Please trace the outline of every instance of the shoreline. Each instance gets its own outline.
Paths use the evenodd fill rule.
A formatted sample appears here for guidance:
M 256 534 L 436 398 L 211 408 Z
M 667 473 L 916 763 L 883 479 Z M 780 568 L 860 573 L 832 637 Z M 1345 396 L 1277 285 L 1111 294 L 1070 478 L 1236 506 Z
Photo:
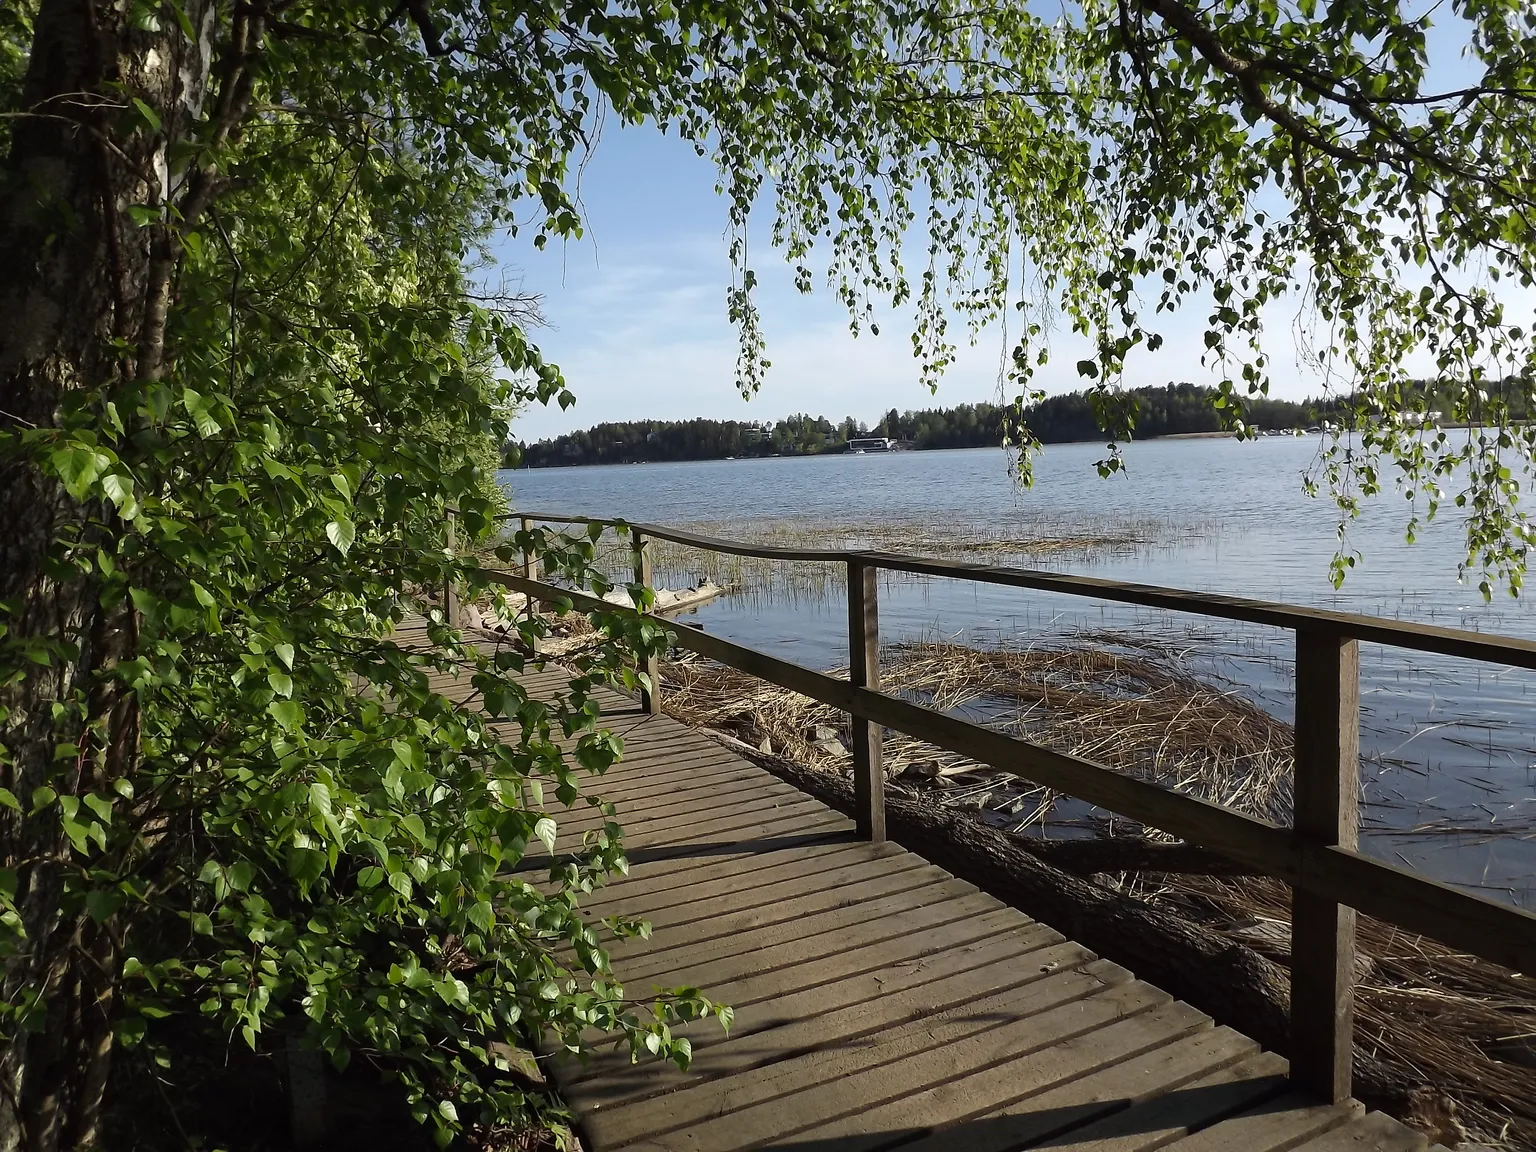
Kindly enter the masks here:
M 660 460 L 614 460 L 526 465 L 515 468 L 499 468 L 498 472 L 546 471 L 573 468 L 610 467 L 631 467 L 652 464 L 694 464 L 754 461 L 811 459 L 863 455 L 876 457 L 895 454 L 950 452 L 1005 449 L 1001 444 L 960 446 L 900 447 L 881 452 L 852 453 L 844 449 L 802 453 L 755 454 L 740 456 L 707 456 Z M 1236 439 L 1236 433 L 1223 430 L 1172 433 L 1133 439 L 1127 443 L 1135 444 L 1169 441 Z M 1098 438 L 1042 442 L 1042 448 L 1108 443 Z M 1318 435 L 1301 429 L 1280 431 L 1282 438 L 1295 439 Z M 1267 432 L 1261 432 L 1256 439 L 1271 439 Z

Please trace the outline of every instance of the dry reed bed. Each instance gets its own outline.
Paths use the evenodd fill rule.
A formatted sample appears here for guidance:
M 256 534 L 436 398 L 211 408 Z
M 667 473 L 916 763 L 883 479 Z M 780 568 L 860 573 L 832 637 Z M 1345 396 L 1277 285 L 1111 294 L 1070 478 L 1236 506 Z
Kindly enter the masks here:
M 899 644 L 882 654 L 882 687 L 923 703 L 976 718 L 1040 744 L 1146 778 L 1174 784 L 1205 799 L 1274 819 L 1289 818 L 1291 729 L 1237 694 L 1211 687 L 1168 661 L 1091 647 L 1035 647 L 1007 650 L 984 650 L 948 643 Z M 757 746 L 766 739 L 773 750 L 814 767 L 836 767 L 839 747 L 817 736 L 817 730 L 835 729 L 842 748 L 848 747 L 846 715 L 835 709 L 710 662 L 685 658 L 666 665 L 670 704 L 693 721 L 725 729 Z M 1061 796 L 1013 774 L 998 771 L 894 732 L 886 740 L 886 773 L 901 780 L 932 783 L 941 802 L 973 808 L 1016 831 L 1048 818 Z
M 1168 660 L 1089 647 L 983 651 L 950 644 L 903 645 L 882 653 L 882 686 L 942 709 L 957 710 L 1040 743 L 1254 814 L 1289 821 L 1292 728 L 1242 698 L 1204 683 Z M 1454 1111 L 1428 1096 L 1413 1121 L 1447 1144 L 1464 1138 L 1497 1148 L 1536 1148 L 1536 981 L 1367 918 L 1361 918 L 1357 1038 L 1368 1050 L 1445 1089 Z M 831 772 L 848 771 L 847 718 L 839 711 L 726 667 L 691 657 L 664 664 L 666 709 L 687 722 L 722 730 L 792 761 Z M 1099 878 L 1289 964 L 1289 891 L 1269 878 L 1127 874 Z M 1048 832 L 1060 797 L 1010 773 L 995 770 L 893 732 L 886 733 L 885 764 L 893 786 L 961 807 L 1018 832 L 1035 823 Z M 1094 819 L 1100 832 L 1156 833 L 1125 821 Z

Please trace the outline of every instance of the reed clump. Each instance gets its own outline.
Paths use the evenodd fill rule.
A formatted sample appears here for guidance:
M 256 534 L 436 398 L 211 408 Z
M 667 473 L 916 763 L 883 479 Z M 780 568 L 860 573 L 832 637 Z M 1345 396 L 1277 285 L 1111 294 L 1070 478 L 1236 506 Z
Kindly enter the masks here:
M 882 653 L 882 687 L 933 707 L 962 714 L 1048 747 L 1181 788 L 1210 801 L 1276 820 L 1290 816 L 1291 728 L 1236 693 L 1207 685 L 1170 660 L 1088 646 L 1049 646 L 988 650 L 940 641 L 897 645 Z M 764 744 L 808 766 L 834 768 L 849 746 L 845 713 L 706 660 L 682 659 L 666 666 L 670 706 L 692 721 L 724 729 L 758 747 Z M 894 732 L 886 734 L 885 763 L 889 777 L 931 789 L 940 802 L 974 809 L 1017 832 L 1050 817 L 1061 795 L 1016 775 L 999 771 Z M 1120 831 L 1135 830 L 1122 820 Z
M 1172 548 L 1215 531 L 1215 525 L 1182 526 L 1152 518 L 1129 519 L 1037 516 L 1002 525 L 993 520 L 947 521 L 941 529 L 922 521 L 891 520 L 849 523 L 816 520 L 765 518 L 689 523 L 687 528 L 700 534 L 759 545 L 795 549 L 876 550 L 930 558 L 956 558 L 994 563 L 1090 563 L 1103 558 Z M 710 579 L 741 597 L 783 603 L 815 602 L 843 593 L 845 565 L 835 562 L 770 560 L 708 551 L 656 538 L 652 543 L 654 568 L 672 579 Z M 888 584 L 922 579 L 888 571 L 881 576 Z

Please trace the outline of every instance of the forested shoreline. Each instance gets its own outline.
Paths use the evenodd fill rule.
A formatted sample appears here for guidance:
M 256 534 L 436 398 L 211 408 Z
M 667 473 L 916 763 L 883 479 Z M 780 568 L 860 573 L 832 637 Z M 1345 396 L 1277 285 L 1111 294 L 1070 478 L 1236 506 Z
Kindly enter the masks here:
M 503 461 L 506 467 L 546 467 L 843 453 L 853 437 L 885 437 L 913 450 L 1001 446 L 1008 421 L 1018 419 L 1012 407 L 984 402 L 927 410 L 889 411 L 871 425 L 850 416 L 838 421 L 798 413 L 773 423 L 698 418 L 684 421 L 649 420 L 600 423 L 590 428 L 530 444 L 509 443 Z M 1213 403 L 1217 390 L 1186 383 L 1136 389 L 1126 393 L 1136 404 L 1136 439 L 1222 431 L 1221 415 Z M 1042 444 L 1103 439 L 1090 394 L 1082 391 L 1049 397 L 1024 409 L 1021 423 Z M 1249 424 L 1264 431 L 1305 428 L 1319 420 L 1316 404 L 1257 398 L 1248 402 Z

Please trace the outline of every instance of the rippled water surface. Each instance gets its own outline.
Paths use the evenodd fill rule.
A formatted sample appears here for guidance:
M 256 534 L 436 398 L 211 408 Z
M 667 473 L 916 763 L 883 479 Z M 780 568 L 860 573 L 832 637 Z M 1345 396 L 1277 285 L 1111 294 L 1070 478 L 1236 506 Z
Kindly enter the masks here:
M 625 517 L 755 538 L 790 530 L 824 535 L 828 547 L 859 542 L 858 531 L 882 532 L 880 547 L 907 536 L 926 544 L 977 535 L 1059 541 L 1060 549 L 1007 559 L 1059 571 L 1261 598 L 1524 637 L 1536 635 L 1536 622 L 1526 601 L 1499 595 L 1486 604 L 1475 586 L 1456 581 L 1463 545 L 1460 523 L 1450 513 L 1405 544 L 1406 501 L 1383 497 L 1350 527 L 1349 544 L 1362 556 L 1339 591 L 1330 585 L 1327 568 L 1337 546 L 1332 506 L 1303 494 L 1301 477 L 1318 453 L 1317 437 L 1242 442 L 1220 439 L 1150 441 L 1129 447 L 1130 474 L 1102 480 L 1092 466 L 1103 450 L 1095 445 L 1050 446 L 1039 459 L 1034 489 L 1015 490 L 1001 450 L 906 453 L 518 471 L 501 474 L 520 509 Z M 1366 849 L 1374 854 L 1533 908 L 1536 899 L 1536 673 L 1362 644 L 1362 738 Z M 1087 633 L 1174 654 L 1204 678 L 1226 683 L 1289 721 L 1293 707 L 1292 640 L 1285 632 L 1074 597 L 958 581 L 900 579 L 881 587 L 881 636 L 886 642 L 937 637 L 1007 644 L 1066 643 Z M 696 619 L 711 631 L 817 668 L 846 663 L 846 609 L 840 584 L 799 582 L 732 594 L 702 609 Z M 670 572 L 673 582 L 696 573 Z

